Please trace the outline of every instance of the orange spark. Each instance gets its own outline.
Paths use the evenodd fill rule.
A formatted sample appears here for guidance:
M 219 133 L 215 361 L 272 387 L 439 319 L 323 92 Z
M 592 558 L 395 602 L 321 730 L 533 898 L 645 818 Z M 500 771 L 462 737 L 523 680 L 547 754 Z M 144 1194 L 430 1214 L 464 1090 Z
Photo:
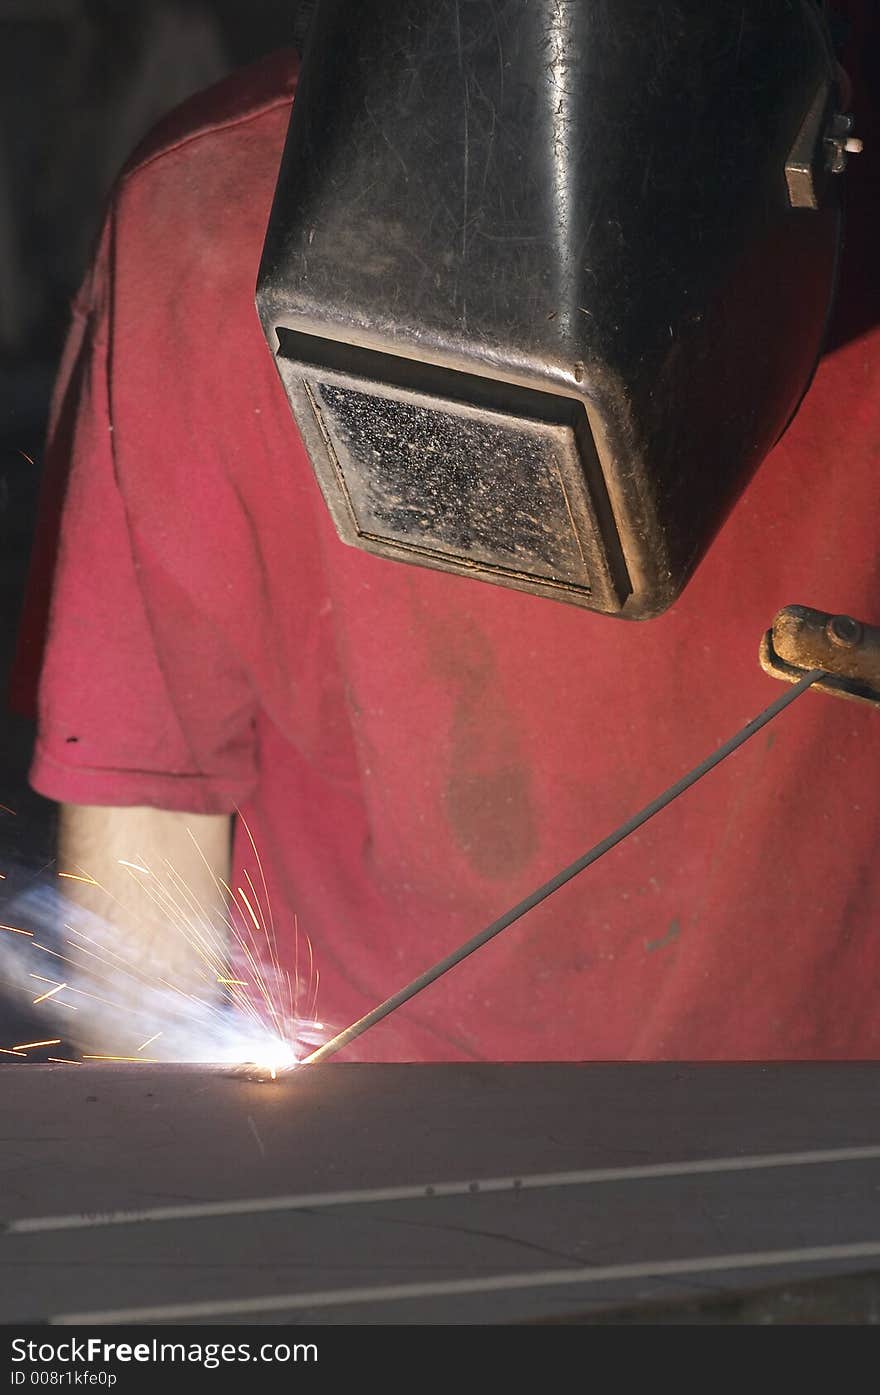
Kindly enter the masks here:
M 57 875 L 61 878 L 70 879 L 100 887 L 100 884 L 91 876 L 74 874 L 66 872 L 59 872 Z
M 20 1052 L 29 1049 L 37 1047 L 61 1044 L 61 1039 L 48 1039 L 50 1040 L 39 1041 L 18 1045 L 12 1049 L 16 1052 Z
M 229 978 L 218 978 L 217 983 L 226 986 L 241 986 L 245 987 L 249 986 L 247 981 L 240 980 Z

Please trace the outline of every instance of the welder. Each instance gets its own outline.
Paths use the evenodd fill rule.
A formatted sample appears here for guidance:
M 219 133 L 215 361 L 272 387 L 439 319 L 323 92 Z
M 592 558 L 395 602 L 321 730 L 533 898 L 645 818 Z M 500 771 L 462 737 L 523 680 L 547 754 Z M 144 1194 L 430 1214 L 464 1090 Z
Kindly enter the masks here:
M 821 7 L 807 0 L 736 4 L 453 0 L 323 0 L 313 18 L 297 100 L 297 55 L 275 54 L 180 107 L 138 149 L 118 182 L 74 316 L 54 403 L 47 460 L 46 506 L 65 495 L 58 543 L 44 524 L 35 575 L 58 547 L 40 684 L 34 788 L 62 805 L 58 868 L 94 879 L 70 885 L 142 962 L 183 985 L 193 976 L 192 947 L 170 933 L 121 862 L 174 867 L 200 907 L 259 888 L 286 969 L 306 937 L 320 980 L 316 1011 L 335 1028 L 353 1021 L 673 780 L 768 700 L 755 646 L 774 611 L 795 599 L 878 622 L 878 333 L 872 326 L 822 359 L 839 264 L 842 167 L 854 149 L 847 95 Z M 872 1057 L 880 1046 L 875 984 L 880 966 L 880 754 L 875 713 L 811 693 L 771 730 L 564 892 L 350 1047 L 349 1060 Z M 24 649 L 41 633 L 35 600 L 24 626 Z M 69 1030 L 90 1041 L 88 1004 Z

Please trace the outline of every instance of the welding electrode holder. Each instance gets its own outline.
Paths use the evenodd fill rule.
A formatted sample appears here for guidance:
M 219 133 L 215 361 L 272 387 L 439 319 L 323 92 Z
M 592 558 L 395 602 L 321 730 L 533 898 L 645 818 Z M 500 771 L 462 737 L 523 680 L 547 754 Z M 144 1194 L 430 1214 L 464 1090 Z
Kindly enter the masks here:
M 783 681 L 798 682 L 808 670 L 822 669 L 825 675 L 812 686 L 822 691 L 852 700 L 880 706 L 880 627 L 872 626 L 846 615 L 836 615 L 792 604 L 779 611 L 762 639 L 759 651 L 759 660 L 764 671 Z

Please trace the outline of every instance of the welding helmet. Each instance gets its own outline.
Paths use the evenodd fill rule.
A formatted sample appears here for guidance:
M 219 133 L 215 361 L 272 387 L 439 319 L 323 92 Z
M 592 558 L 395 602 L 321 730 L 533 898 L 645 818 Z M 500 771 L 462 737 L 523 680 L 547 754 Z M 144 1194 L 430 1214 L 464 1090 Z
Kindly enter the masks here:
M 370 552 L 637 619 L 659 614 L 678 596 L 749 477 L 793 416 L 814 371 L 831 305 L 840 232 L 835 173 L 844 161 L 849 118 L 839 113 L 838 73 L 820 7 L 804 0 L 393 0 L 319 0 L 312 19 L 259 274 L 257 305 L 298 428 L 340 538 Z

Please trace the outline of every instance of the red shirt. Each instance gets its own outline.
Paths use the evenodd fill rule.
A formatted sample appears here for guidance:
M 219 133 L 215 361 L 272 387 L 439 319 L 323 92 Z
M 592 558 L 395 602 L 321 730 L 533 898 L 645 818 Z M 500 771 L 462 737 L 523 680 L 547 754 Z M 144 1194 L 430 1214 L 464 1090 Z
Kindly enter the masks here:
M 93 269 L 79 298 L 56 399 L 48 472 L 70 470 L 41 692 L 34 788 L 59 801 L 244 814 L 260 853 L 281 952 L 292 961 L 294 915 L 319 969 L 318 1015 L 335 1029 L 349 1024 L 556 872 L 693 765 L 782 691 L 758 669 L 757 642 L 778 608 L 793 601 L 878 622 L 878 334 L 865 335 L 825 359 L 797 419 L 751 485 L 682 598 L 663 618 L 633 625 L 494 586 L 369 556 L 339 542 L 298 437 L 254 308 L 254 286 L 291 101 L 293 60 L 280 54 L 181 108 L 141 149 L 118 184 Z M 722 767 L 602 861 L 349 1049 L 347 1059 L 759 1058 L 876 1056 L 880 1047 L 880 718 L 870 709 L 811 692 Z M 262 886 L 247 837 L 238 824 L 233 887 Z

